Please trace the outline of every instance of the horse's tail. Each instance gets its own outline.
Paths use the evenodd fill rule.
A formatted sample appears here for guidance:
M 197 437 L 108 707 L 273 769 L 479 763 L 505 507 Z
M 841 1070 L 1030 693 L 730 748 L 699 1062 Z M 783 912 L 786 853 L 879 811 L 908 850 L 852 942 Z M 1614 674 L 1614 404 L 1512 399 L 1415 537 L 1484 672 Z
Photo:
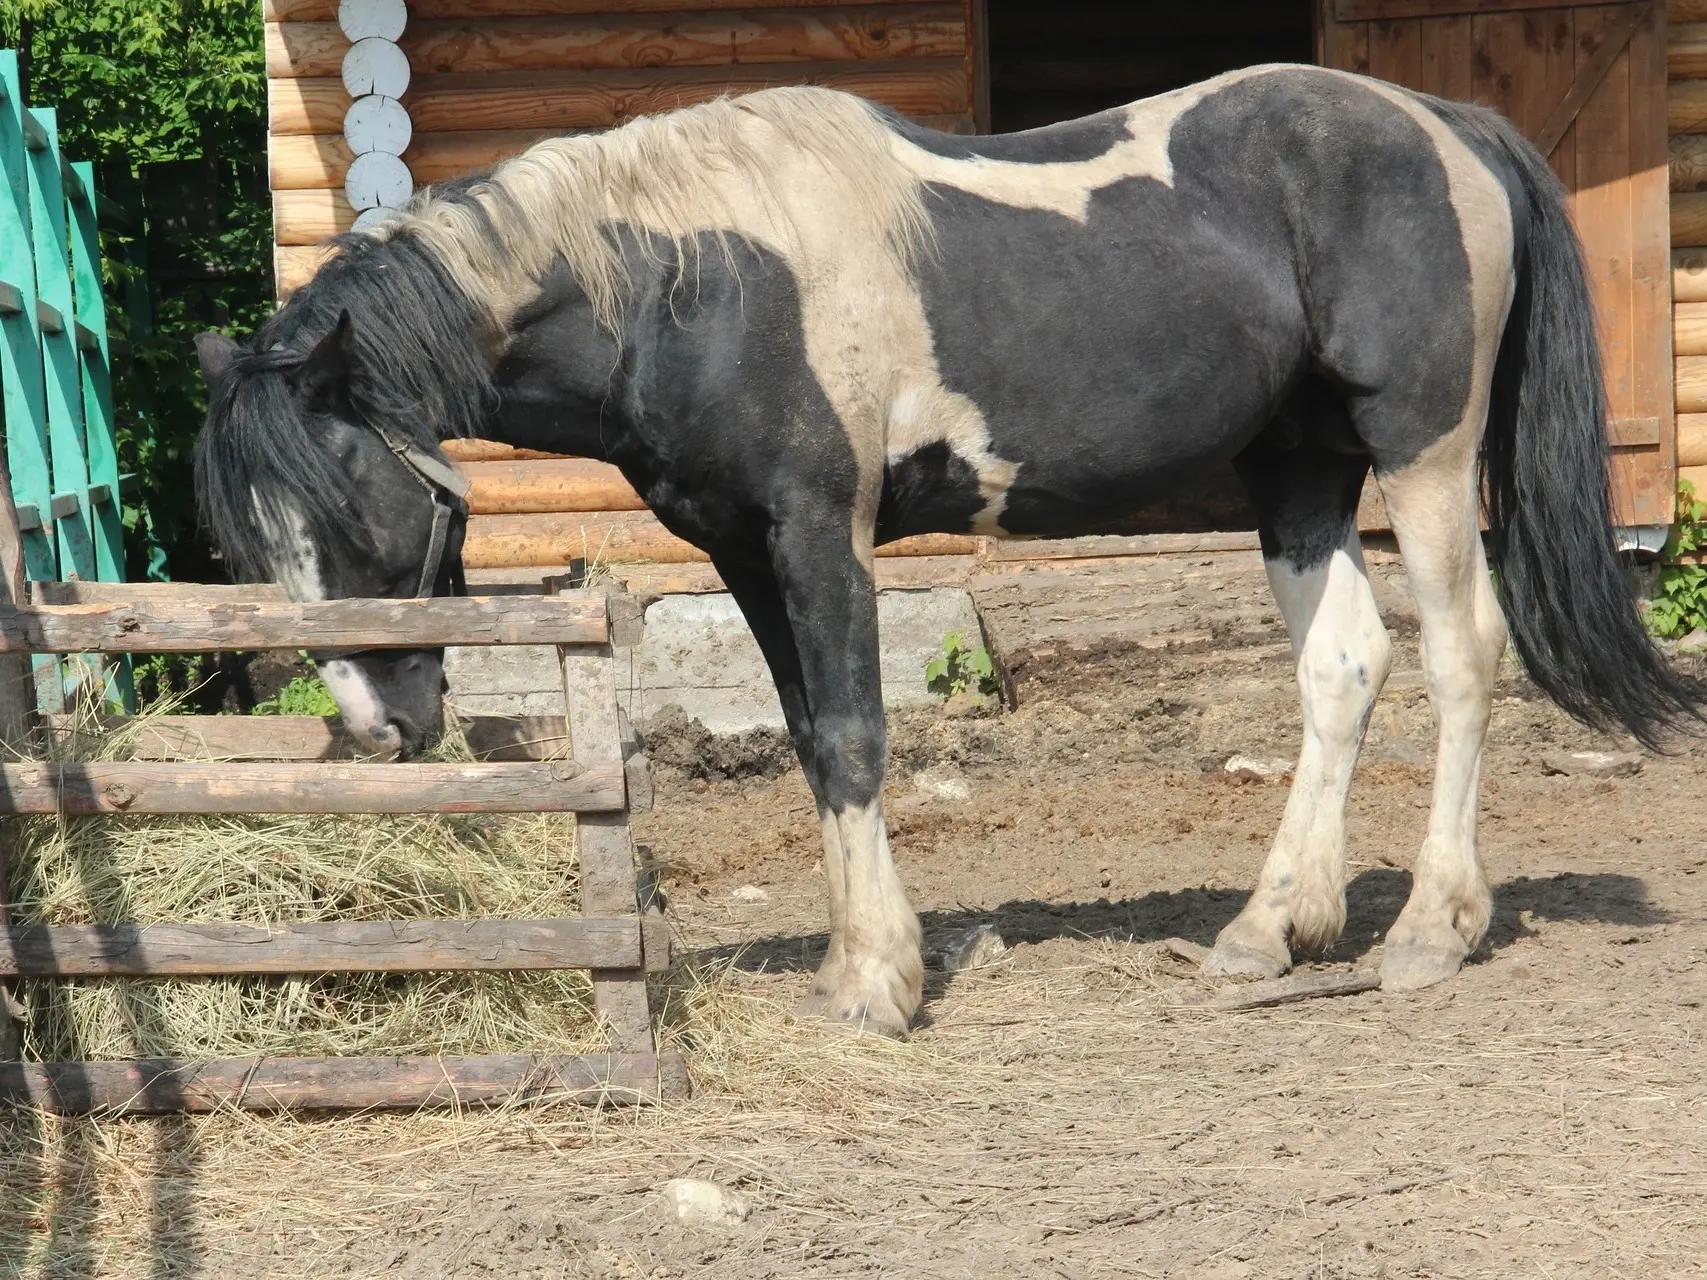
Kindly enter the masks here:
M 1494 112 L 1454 106 L 1453 121 L 1497 145 L 1517 183 L 1513 202 L 1516 284 L 1514 299 L 1495 366 L 1483 457 L 1483 474 L 1497 587 L 1513 644 L 1532 679 L 1567 713 L 1598 728 L 1624 728 L 1651 747 L 1668 731 L 1702 722 L 1703 688 L 1674 671 L 1646 633 L 1615 543 L 1608 485 L 1607 409 L 1595 317 L 1580 244 L 1567 215 L 1565 190 L 1540 153 Z

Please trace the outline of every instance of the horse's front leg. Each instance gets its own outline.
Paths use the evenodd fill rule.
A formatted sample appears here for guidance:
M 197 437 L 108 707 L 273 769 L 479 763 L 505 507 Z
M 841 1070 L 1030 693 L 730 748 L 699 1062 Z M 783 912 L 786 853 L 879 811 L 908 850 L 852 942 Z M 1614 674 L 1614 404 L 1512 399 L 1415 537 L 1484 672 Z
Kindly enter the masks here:
M 825 865 L 832 898 L 831 950 L 808 1003 L 808 1010 L 867 1031 L 903 1035 L 921 1000 L 922 974 L 919 927 L 891 859 L 882 805 L 887 749 L 880 678 L 876 598 L 868 554 L 856 554 L 846 514 L 826 505 L 779 521 L 771 532 L 771 557 L 775 582 L 792 637 L 810 730 L 802 750 L 818 801 L 823 827 Z
M 826 802 L 818 772 L 816 746 L 798 649 L 784 603 L 767 555 L 761 558 L 713 555 L 714 564 L 747 621 L 771 671 L 790 736 L 815 799 L 826 848 L 824 861 L 829 897 L 830 921 L 827 952 L 799 1012 L 804 1016 L 821 1016 L 840 984 L 845 962 L 846 920 L 842 858 L 828 851 L 840 848 L 838 828 Z

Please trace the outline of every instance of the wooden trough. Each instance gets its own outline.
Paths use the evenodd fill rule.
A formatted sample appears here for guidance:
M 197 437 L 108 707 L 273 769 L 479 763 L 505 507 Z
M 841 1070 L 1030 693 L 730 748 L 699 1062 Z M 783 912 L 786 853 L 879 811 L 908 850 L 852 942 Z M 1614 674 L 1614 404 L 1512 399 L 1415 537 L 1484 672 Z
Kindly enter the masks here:
M 19 1027 L 0 1002 L 0 1104 L 64 1112 L 155 1113 L 240 1108 L 249 1110 L 412 1108 L 547 1100 L 634 1101 L 686 1094 L 689 1079 L 679 1055 L 657 1050 L 645 977 L 669 963 L 668 931 L 661 916 L 642 910 L 632 847 L 605 599 L 590 590 L 504 599 L 352 600 L 292 605 L 267 589 L 50 583 L 27 605 L 15 515 L 0 471 L 0 739 L 12 754 L 26 754 L 47 734 L 71 732 L 65 717 L 35 717 L 29 654 L 555 643 L 561 660 L 566 714 L 509 727 L 477 725 L 485 759 L 474 764 L 399 764 L 334 761 L 342 743 L 335 726 L 313 717 L 183 717 L 184 725 L 148 723 L 143 755 L 178 758 L 92 764 L 21 761 L 0 766 L 0 815 L 561 812 L 576 813 L 583 916 L 565 919 L 15 926 L 6 923 L 0 897 L 0 982 L 10 978 L 173 977 L 298 973 L 517 971 L 578 968 L 591 970 L 595 1011 L 608 1028 L 611 1052 L 584 1056 L 345 1057 L 28 1063 L 19 1061 Z

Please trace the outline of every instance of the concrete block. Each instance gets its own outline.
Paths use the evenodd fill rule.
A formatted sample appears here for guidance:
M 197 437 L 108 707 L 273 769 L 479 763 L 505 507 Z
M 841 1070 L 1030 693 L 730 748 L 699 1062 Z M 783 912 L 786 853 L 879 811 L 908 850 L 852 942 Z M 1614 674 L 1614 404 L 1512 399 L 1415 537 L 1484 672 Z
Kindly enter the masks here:
M 619 700 L 629 720 L 641 723 L 673 703 L 717 733 L 735 733 L 758 727 L 782 727 L 783 717 L 767 666 L 731 596 L 717 593 L 667 596 L 654 602 L 616 638 L 629 642 L 615 648 Z M 969 593 L 959 588 L 891 589 L 878 593 L 884 703 L 893 708 L 931 701 L 923 671 L 949 631 L 960 631 L 972 645 L 985 643 L 978 613 Z M 514 715 L 561 712 L 561 682 L 554 649 L 545 645 L 508 648 L 464 648 L 447 650 L 446 671 L 453 703 L 465 714 Z

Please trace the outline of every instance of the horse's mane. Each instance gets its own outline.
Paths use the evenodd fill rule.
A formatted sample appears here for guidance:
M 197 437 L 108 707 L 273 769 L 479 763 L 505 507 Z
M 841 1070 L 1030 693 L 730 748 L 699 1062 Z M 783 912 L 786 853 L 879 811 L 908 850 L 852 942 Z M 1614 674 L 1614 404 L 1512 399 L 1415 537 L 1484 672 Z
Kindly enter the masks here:
M 271 573 L 283 532 L 297 525 L 350 551 L 371 550 L 355 485 L 296 411 L 288 371 L 349 312 L 358 356 L 351 380 L 352 403 L 365 422 L 430 448 L 443 439 L 476 434 L 495 405 L 488 354 L 515 312 L 560 259 L 587 295 L 598 324 L 618 333 L 629 282 L 625 245 L 656 256 L 658 241 L 673 246 L 674 269 L 684 271 L 707 233 L 722 247 L 760 223 L 767 232 L 791 237 L 805 219 L 833 216 L 837 235 L 868 238 L 907 263 L 930 234 L 921 183 L 896 157 L 893 130 L 880 109 L 847 94 L 805 87 L 775 89 L 639 119 L 609 132 L 545 140 L 487 174 L 422 191 L 398 217 L 333 242 L 335 253 L 279 313 L 264 323 L 214 388 L 197 453 L 197 485 L 202 517 L 239 573 Z M 817 166 L 806 194 L 789 164 L 804 159 Z
M 377 235 L 419 239 L 458 283 L 501 326 L 551 265 L 561 258 L 589 298 L 596 320 L 612 333 L 619 331 L 628 278 L 627 259 L 612 226 L 628 225 L 641 252 L 655 252 L 649 232 L 673 246 L 674 267 L 681 272 L 699 249 L 701 233 L 709 233 L 728 255 L 727 236 L 740 237 L 757 223 L 791 239 L 808 219 L 832 217 L 838 234 L 872 239 L 907 263 L 931 233 L 921 182 L 896 155 L 893 130 L 881 108 L 848 94 L 812 87 L 782 87 L 645 117 L 604 133 L 548 139 L 496 167 L 488 177 L 447 190 L 427 189 L 399 217 L 376 228 Z M 805 191 L 795 162 L 803 158 L 817 166 Z
M 325 541 L 356 551 L 372 550 L 357 488 L 298 410 L 290 374 L 348 311 L 355 353 L 348 391 L 361 419 L 394 437 L 432 448 L 442 439 L 476 434 L 494 407 L 484 316 L 421 244 L 406 236 L 385 241 L 354 233 L 336 241 L 336 254 L 237 353 L 211 390 L 208 416 L 197 447 L 196 484 L 202 518 L 239 574 L 270 574 L 282 533 L 297 523 Z

